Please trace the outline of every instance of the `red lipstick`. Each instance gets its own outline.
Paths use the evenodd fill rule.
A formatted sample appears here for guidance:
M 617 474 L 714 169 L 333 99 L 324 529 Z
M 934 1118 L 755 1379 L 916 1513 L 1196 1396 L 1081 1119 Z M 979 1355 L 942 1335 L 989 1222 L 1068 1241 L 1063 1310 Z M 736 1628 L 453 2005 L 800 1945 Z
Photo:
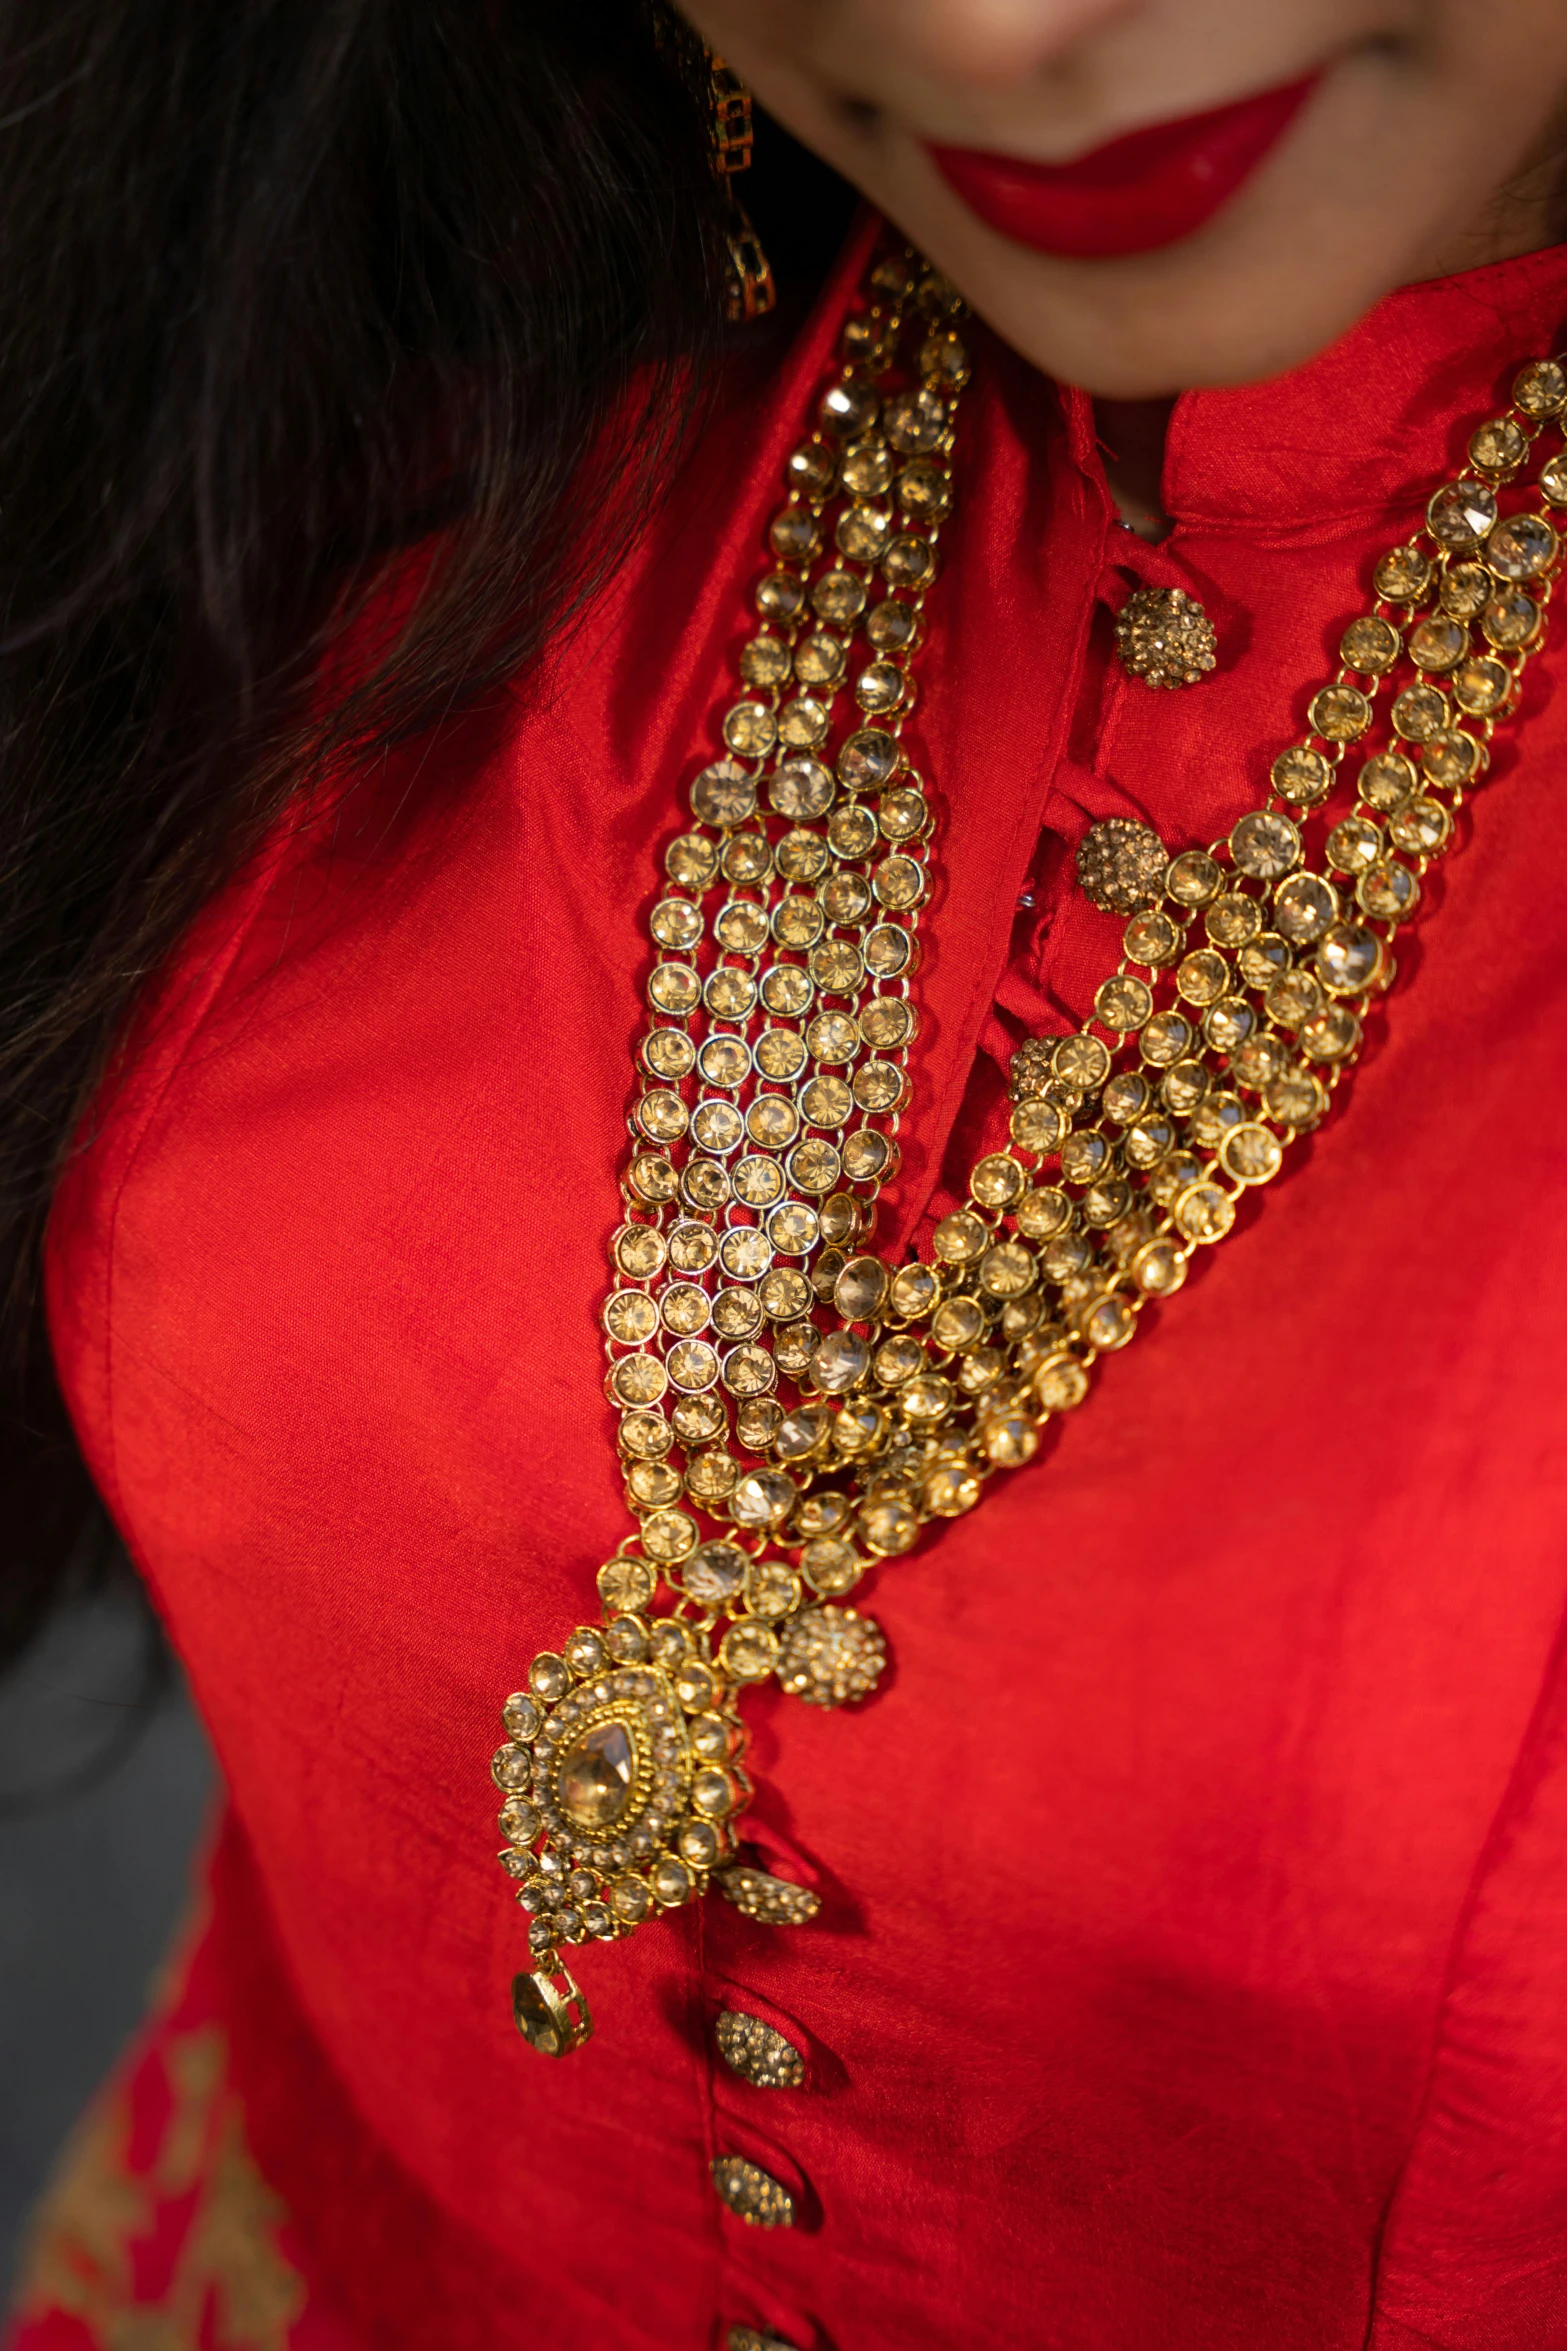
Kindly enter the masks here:
M 1191 236 L 1231 197 L 1273 148 L 1321 77 L 1314 75 L 1201 114 L 1136 130 L 1064 164 L 1040 163 L 989 152 L 931 145 L 927 150 L 945 180 L 983 221 L 1004 236 L 1042 252 L 1074 259 L 1105 259 L 1154 250 Z

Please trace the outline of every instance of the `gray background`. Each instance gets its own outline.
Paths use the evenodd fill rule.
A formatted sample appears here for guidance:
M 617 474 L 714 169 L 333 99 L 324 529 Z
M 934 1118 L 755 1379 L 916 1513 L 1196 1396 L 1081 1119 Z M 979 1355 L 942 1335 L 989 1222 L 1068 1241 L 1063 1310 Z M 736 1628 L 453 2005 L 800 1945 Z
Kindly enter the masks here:
M 213 1775 L 202 1734 L 172 1666 L 149 1688 L 149 1627 L 141 1602 L 124 1589 L 68 1611 L 0 1684 L 0 2309 L 7 2297 L 22 2225 L 62 2139 L 136 2025 L 161 1958 L 182 1913 L 191 1851 L 208 1815 Z M 62 1796 L 61 1780 L 82 1783 Z

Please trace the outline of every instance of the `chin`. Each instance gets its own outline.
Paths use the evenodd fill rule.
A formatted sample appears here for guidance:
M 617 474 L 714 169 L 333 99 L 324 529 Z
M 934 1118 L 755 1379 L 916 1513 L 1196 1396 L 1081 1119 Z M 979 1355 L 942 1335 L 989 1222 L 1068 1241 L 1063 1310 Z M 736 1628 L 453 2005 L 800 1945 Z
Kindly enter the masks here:
M 1195 238 L 1189 247 L 1107 263 L 1066 262 L 1017 252 L 990 238 L 952 242 L 934 232 L 924 246 L 987 325 L 1034 366 L 1097 397 L 1126 400 L 1170 396 L 1184 390 L 1261 381 L 1290 372 L 1341 337 L 1390 290 L 1419 271 L 1402 252 L 1360 257 L 1354 270 L 1302 273 L 1298 256 L 1253 239 Z

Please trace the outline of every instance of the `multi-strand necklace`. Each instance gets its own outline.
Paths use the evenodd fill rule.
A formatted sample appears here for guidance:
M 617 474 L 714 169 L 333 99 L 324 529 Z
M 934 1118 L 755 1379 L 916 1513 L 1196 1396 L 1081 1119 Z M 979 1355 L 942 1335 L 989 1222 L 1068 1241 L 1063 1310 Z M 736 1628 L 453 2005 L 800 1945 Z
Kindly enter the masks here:
M 1367 1011 L 1394 979 L 1397 930 L 1417 913 L 1427 863 L 1443 854 L 1542 633 L 1567 488 L 1567 371 L 1551 360 L 1521 370 L 1507 411 L 1477 428 L 1464 475 L 1435 489 L 1422 530 L 1376 563 L 1367 608 L 1342 632 L 1339 672 L 1309 700 L 1304 736 L 1273 760 L 1270 798 L 1209 847 L 1169 855 L 1148 828 L 1109 824 L 1090 839 L 1084 882 L 1127 916 L 1121 956 L 1078 1033 L 1025 1041 L 1011 1061 L 1010 1144 L 973 1165 L 966 1204 L 936 1224 L 931 1261 L 887 1262 L 870 1247 L 878 1193 L 894 1174 L 920 1016 L 913 987 L 935 819 L 905 728 L 951 482 L 958 403 L 969 372 L 957 296 L 914 253 L 874 263 L 811 429 L 791 454 L 720 755 L 689 784 L 690 823 L 665 849 L 611 1288 L 602 1316 L 631 1533 L 597 1575 L 603 1616 L 533 1660 L 494 1761 L 506 1868 L 529 1920 L 530 1963 L 513 1986 L 517 2024 L 537 2049 L 564 2055 L 592 2030 L 562 1947 L 623 1936 L 717 1884 L 746 1912 L 779 1924 L 809 1917 L 814 1896 L 741 1861 L 736 1826 L 748 1802 L 742 1693 L 767 1679 L 819 1706 L 867 1697 L 885 1661 L 880 1627 L 848 1602 L 867 1572 L 979 1503 L 991 1476 L 1030 1461 L 1047 1420 L 1084 1402 L 1098 1358 L 1129 1343 L 1146 1301 L 1168 1298 L 1322 1115 L 1360 1053 Z M 1532 472 L 1528 497 L 1498 494 Z

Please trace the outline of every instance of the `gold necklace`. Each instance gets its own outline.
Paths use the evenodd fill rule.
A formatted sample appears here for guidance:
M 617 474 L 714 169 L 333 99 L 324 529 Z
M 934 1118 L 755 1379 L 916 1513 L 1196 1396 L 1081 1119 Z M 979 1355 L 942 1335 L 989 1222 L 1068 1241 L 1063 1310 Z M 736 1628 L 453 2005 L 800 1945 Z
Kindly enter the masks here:
M 1273 761 L 1271 797 L 1209 848 L 1168 857 L 1146 829 L 1103 827 L 1101 889 L 1127 911 L 1123 957 L 1078 1034 L 1024 1042 L 1012 1059 L 1011 1146 L 975 1163 L 966 1205 L 936 1226 L 933 1263 L 888 1264 L 868 1248 L 878 1191 L 893 1176 L 919 1015 L 912 991 L 933 826 L 923 781 L 903 739 L 968 366 L 953 289 L 907 250 L 873 265 L 812 430 L 792 453 L 721 756 L 690 785 L 691 824 L 666 849 L 620 1225 L 603 1323 L 632 1532 L 597 1577 L 604 1618 L 534 1659 L 494 1761 L 506 1868 L 529 1915 L 530 1966 L 514 1980 L 514 2016 L 533 2047 L 564 2056 L 593 2029 L 561 1946 L 617 1938 L 718 1884 L 749 1915 L 784 1925 L 812 1915 L 814 1895 L 739 1862 L 735 1825 L 748 1800 L 740 1694 L 770 1677 L 809 1703 L 832 1706 L 870 1694 L 886 1657 L 879 1626 L 843 1602 L 872 1564 L 908 1552 L 926 1524 L 973 1509 L 990 1475 L 1028 1462 L 1047 1419 L 1084 1401 L 1096 1360 L 1132 1339 L 1142 1305 L 1180 1289 L 1193 1254 L 1229 1233 L 1240 1197 L 1279 1174 L 1289 1144 L 1314 1127 L 1360 1052 L 1366 1007 L 1393 982 L 1396 929 L 1409 920 L 1542 635 L 1567 487 L 1567 449 L 1538 469 L 1534 504 L 1503 515 L 1497 497 L 1567 407 L 1567 371 L 1553 360 L 1523 367 L 1508 410 L 1473 433 L 1467 473 L 1434 491 L 1422 530 L 1375 565 L 1372 608 L 1344 629 L 1339 672 L 1309 702 L 1307 734 Z

